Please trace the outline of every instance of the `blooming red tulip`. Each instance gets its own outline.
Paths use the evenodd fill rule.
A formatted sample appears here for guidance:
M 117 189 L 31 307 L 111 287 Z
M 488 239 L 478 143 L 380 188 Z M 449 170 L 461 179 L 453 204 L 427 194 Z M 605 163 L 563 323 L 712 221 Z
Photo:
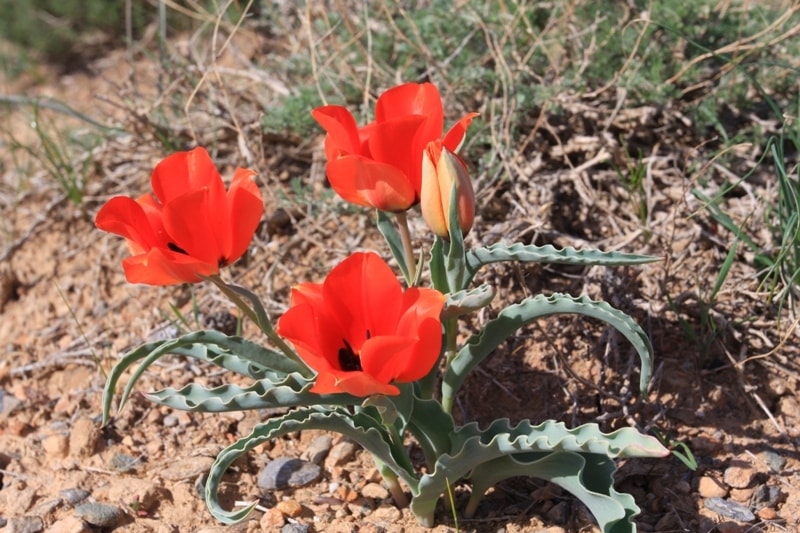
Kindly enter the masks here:
M 440 139 L 449 150 L 455 152 L 463 141 L 468 126 L 477 113 L 464 115 L 442 138 L 444 116 L 440 94 L 435 86 L 429 83 L 407 83 L 387 90 L 377 99 L 374 122 L 359 128 L 352 114 L 344 107 L 330 105 L 313 110 L 312 115 L 326 131 L 325 149 L 328 162 L 326 172 L 331 186 L 344 200 L 359 205 L 373 207 L 383 211 L 402 212 L 419 202 L 421 185 L 421 156 L 429 142 Z
M 156 285 L 166 285 L 200 281 L 203 277 L 218 274 L 221 267 L 232 263 L 244 254 L 263 214 L 263 204 L 259 189 L 253 180 L 255 171 L 237 168 L 227 192 L 221 177 L 205 149 L 196 148 L 187 152 L 179 152 L 167 157 L 156 166 L 150 179 L 154 194 L 146 194 L 136 199 L 125 197 L 112 197 L 99 211 L 95 220 L 97 228 L 125 237 L 132 256 L 122 261 L 128 282 Z
M 466 166 L 459 156 L 451 152 L 439 140 L 429 143 L 423 155 L 422 172 L 421 208 L 423 217 L 430 228 L 437 235 L 444 238 L 449 238 L 449 218 L 452 189 L 455 183 L 459 223 L 461 231 L 465 234 L 470 230 L 474 221 L 475 209 L 475 199 L 474 192 Z
M 410 288 L 404 292 L 394 273 L 378 255 L 373 253 L 355 253 L 332 270 L 322 284 L 306 283 L 293 288 L 290 308 L 277 323 L 277 332 L 292 343 L 300 356 L 318 375 L 311 391 L 319 394 L 346 393 L 361 397 L 377 394 L 396 395 L 400 390 L 391 382 L 408 383 L 424 377 L 439 359 L 442 340 L 441 312 L 444 304 L 444 295 L 432 289 Z

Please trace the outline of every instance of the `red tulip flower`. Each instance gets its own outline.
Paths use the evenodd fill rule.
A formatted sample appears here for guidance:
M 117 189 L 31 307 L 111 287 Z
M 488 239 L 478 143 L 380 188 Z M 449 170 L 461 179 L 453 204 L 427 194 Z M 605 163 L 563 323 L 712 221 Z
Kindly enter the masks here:
M 410 288 L 404 292 L 397 278 L 385 262 L 375 253 L 355 253 L 332 270 L 322 284 L 306 283 L 293 288 L 290 308 L 278 321 L 277 332 L 292 343 L 300 356 L 318 375 L 311 391 L 320 394 L 344 393 L 364 397 L 374 394 L 397 395 L 399 390 L 392 382 L 406 383 L 415 381 L 427 375 L 439 358 L 442 341 L 441 312 L 446 298 L 434 289 Z
M 332 105 L 316 108 L 311 114 L 326 131 L 325 149 L 328 162 L 326 172 L 331 186 L 344 200 L 355 204 L 392 212 L 403 212 L 420 201 L 422 154 L 429 142 L 440 139 L 451 152 L 456 152 L 462 142 L 468 126 L 477 113 L 464 115 L 442 138 L 444 116 L 441 98 L 437 88 L 429 83 L 407 83 L 388 90 L 377 99 L 374 122 L 359 128 L 352 114 L 345 107 Z
M 127 280 L 132 283 L 163 285 L 200 282 L 203 277 L 218 274 L 221 267 L 231 264 L 244 254 L 263 214 L 263 204 L 260 192 L 253 179 L 255 171 L 237 168 L 228 191 L 205 148 L 196 148 L 191 151 L 174 153 L 159 163 L 152 172 L 151 183 L 154 194 L 146 194 L 136 199 L 125 197 L 112 197 L 98 212 L 95 222 L 99 229 L 122 236 L 127 240 L 131 256 L 122 261 Z

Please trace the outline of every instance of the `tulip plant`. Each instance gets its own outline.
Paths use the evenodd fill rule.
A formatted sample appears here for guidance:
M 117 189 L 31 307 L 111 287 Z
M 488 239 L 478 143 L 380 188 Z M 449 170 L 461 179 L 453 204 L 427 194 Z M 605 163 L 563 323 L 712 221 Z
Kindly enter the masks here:
M 495 262 L 534 262 L 573 265 L 631 265 L 652 261 L 652 257 L 611 252 L 502 243 L 467 249 L 463 240 L 475 217 L 475 198 L 466 163 L 456 154 L 476 113 L 467 114 L 444 133 L 444 113 L 438 89 L 429 83 L 408 83 L 387 90 L 377 100 L 373 122 L 361 127 L 344 106 L 324 106 L 311 113 L 325 131 L 326 173 L 333 190 L 347 202 L 370 208 L 405 281 L 374 251 L 359 251 L 344 259 L 320 282 L 306 282 L 293 286 L 289 308 L 274 324 L 256 293 L 222 279 L 220 269 L 243 256 L 264 211 L 252 170 L 236 169 L 228 190 L 204 148 L 173 154 L 157 165 L 152 175 L 153 195 L 111 198 L 96 215 L 97 227 L 126 238 L 132 255 L 122 262 L 128 282 L 160 285 L 206 281 L 215 284 L 267 337 L 264 343 L 209 330 L 145 344 L 119 359 L 108 378 L 103 397 L 104 420 L 108 421 L 113 396 L 124 372 L 134 369 L 119 401 L 121 408 L 141 374 L 161 356 L 176 354 L 208 362 L 247 378 L 248 385 L 228 384 L 209 389 L 196 384 L 150 392 L 146 397 L 158 404 L 191 411 L 216 412 L 284 407 L 292 409 L 287 414 L 266 419 L 245 436 L 220 452 L 208 475 L 204 493 L 211 513 L 226 524 L 242 520 L 254 507 L 227 511 L 219 505 L 217 491 L 224 473 L 236 459 L 269 439 L 308 428 L 338 432 L 356 441 L 372 455 L 397 505 L 407 505 L 424 526 L 433 526 L 437 503 L 457 483 L 471 483 L 471 496 L 462 514 L 473 517 L 484 494 L 492 485 L 510 476 L 529 475 L 549 480 L 575 495 L 591 510 L 604 532 L 636 531 L 632 518 L 640 511 L 630 495 L 614 490 L 615 458 L 662 457 L 669 453 L 657 440 L 630 427 L 603 434 L 595 423 L 569 428 L 557 421 L 512 423 L 503 417 L 483 428 L 473 422 L 457 424 L 450 412 L 465 377 L 521 327 L 549 314 L 576 313 L 605 321 L 628 339 L 641 359 L 640 390 L 645 391 L 652 368 L 652 349 L 647 336 L 630 317 L 603 302 L 561 294 L 530 297 L 501 307 L 482 329 L 460 344 L 459 319 L 493 303 L 495 288 L 472 282 L 480 268 Z M 408 221 L 418 206 L 431 232 L 431 244 L 426 254 L 414 251 Z M 409 451 L 416 447 L 425 455 L 423 464 L 414 461 Z

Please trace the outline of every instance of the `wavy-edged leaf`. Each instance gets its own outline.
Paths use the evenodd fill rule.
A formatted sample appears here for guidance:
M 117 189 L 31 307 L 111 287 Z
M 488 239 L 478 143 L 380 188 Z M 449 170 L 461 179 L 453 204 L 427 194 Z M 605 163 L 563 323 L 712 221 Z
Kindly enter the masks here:
M 550 245 L 539 246 L 517 243 L 511 244 L 497 243 L 489 246 L 476 248 L 467 252 L 466 259 L 470 280 L 482 266 L 492 263 L 510 261 L 575 265 L 593 265 L 616 266 L 643 264 L 658 261 L 659 258 L 652 256 L 614 252 L 605 252 L 597 250 L 580 250 L 570 247 L 560 249 Z
M 640 390 L 645 391 L 651 375 L 653 362 L 653 350 L 649 339 L 643 330 L 626 314 L 601 301 L 594 301 L 585 296 L 577 297 L 557 293 L 548 297 L 541 295 L 526 299 L 503 309 L 496 318 L 488 322 L 480 333 L 472 337 L 453 359 L 445 373 L 442 392 L 448 409 L 457 391 L 470 371 L 487 357 L 516 330 L 539 318 L 553 314 L 568 313 L 580 314 L 601 320 L 616 328 L 634 346 L 641 360 L 640 379 Z
M 280 353 L 239 337 L 228 336 L 218 331 L 209 330 L 195 332 L 170 340 L 147 343 L 126 354 L 114 365 L 106 381 L 103 394 L 103 422 L 107 421 L 110 412 L 113 395 L 122 376 L 130 367 L 141 361 L 126 385 L 119 402 L 120 409 L 124 406 L 136 383 L 147 368 L 160 358 L 169 354 L 185 356 L 215 364 L 221 367 L 255 379 L 276 379 L 298 370 L 297 364 Z
M 251 433 L 220 452 L 212 466 L 206 482 L 205 495 L 208 508 L 214 517 L 227 524 L 233 524 L 245 518 L 255 508 L 255 503 L 238 511 L 226 511 L 220 506 L 217 495 L 219 485 L 225 472 L 236 459 L 268 440 L 299 430 L 318 429 L 338 432 L 355 440 L 366 450 L 381 461 L 415 491 L 417 482 L 405 451 L 402 447 L 392 446 L 390 437 L 377 420 L 363 414 L 353 414 L 347 411 L 337 409 L 326 411 L 310 408 L 306 408 L 291 412 L 281 417 L 271 419 L 254 427 Z
M 630 495 L 617 493 L 613 488 L 614 459 L 626 457 L 662 457 L 670 453 L 655 438 L 641 434 L 633 428 L 624 428 L 608 434 L 602 433 L 596 424 L 588 424 L 570 430 L 561 422 L 549 421 L 533 426 L 526 420 L 513 427 L 506 418 L 494 422 L 483 431 L 475 422 L 459 428 L 452 436 L 452 451 L 437 458 L 433 473 L 422 476 L 412 503 L 412 510 L 424 524 L 430 523 L 437 501 L 450 483 L 464 477 L 472 478 L 474 495 L 467 510 L 468 514 L 474 511 L 480 498 L 490 486 L 500 480 L 517 475 L 529 475 L 553 481 L 573 493 L 591 509 L 604 531 L 631 531 L 630 517 L 639 511 Z
M 454 318 L 480 309 L 489 305 L 496 294 L 496 290 L 491 286 L 486 283 L 478 287 L 463 290 L 453 293 L 447 294 L 447 299 L 442 314 L 442 319 Z
M 178 409 L 202 412 L 225 412 L 283 407 L 294 407 L 316 405 L 359 405 L 364 398 L 343 394 L 322 395 L 310 392 L 314 382 L 297 373 L 286 375 L 266 377 L 249 386 L 230 384 L 209 388 L 193 383 L 188 384 L 180 389 L 168 388 L 146 394 L 148 399 L 162 405 Z

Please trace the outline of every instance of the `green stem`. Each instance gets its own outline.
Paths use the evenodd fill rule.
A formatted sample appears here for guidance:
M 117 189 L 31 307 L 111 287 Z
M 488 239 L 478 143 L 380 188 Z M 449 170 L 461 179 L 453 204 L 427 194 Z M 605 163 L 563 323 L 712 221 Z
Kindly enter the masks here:
M 388 467 L 382 463 L 378 465 L 380 473 L 383 478 L 395 504 L 397 507 L 402 508 L 407 507 L 409 503 L 408 499 L 399 482 L 397 475 Z
M 310 377 L 313 374 L 305 363 L 283 339 L 279 336 L 272 326 L 267 315 L 265 310 L 256 296 L 248 290 L 242 287 L 224 282 L 218 275 L 214 275 L 207 278 L 215 284 L 247 317 L 253 321 L 270 340 L 285 356 L 297 363 L 301 369 L 301 373 L 306 377 Z M 249 305 L 242 299 L 242 295 L 246 296 L 254 306 Z
M 413 285 L 416 279 L 416 262 L 414 258 L 414 253 L 412 245 L 410 231 L 408 225 L 408 220 L 405 212 L 396 213 L 401 240 L 403 245 L 406 267 L 409 274 L 409 281 L 410 285 Z
M 457 352 L 457 337 L 458 327 L 457 318 L 450 318 L 445 320 L 444 324 L 445 332 L 445 372 L 449 368 L 451 363 Z M 445 412 L 449 414 L 452 412 L 454 398 L 451 392 L 443 388 L 442 395 L 442 405 Z

